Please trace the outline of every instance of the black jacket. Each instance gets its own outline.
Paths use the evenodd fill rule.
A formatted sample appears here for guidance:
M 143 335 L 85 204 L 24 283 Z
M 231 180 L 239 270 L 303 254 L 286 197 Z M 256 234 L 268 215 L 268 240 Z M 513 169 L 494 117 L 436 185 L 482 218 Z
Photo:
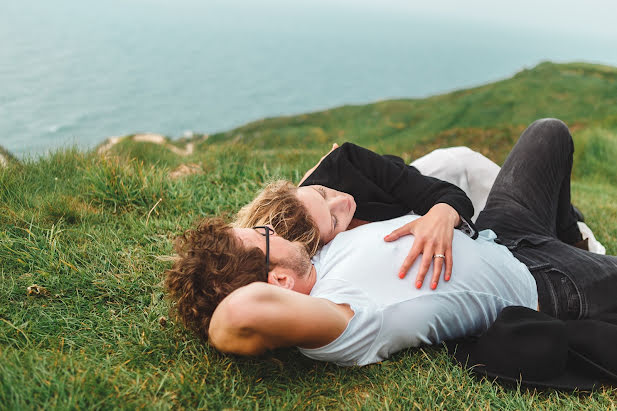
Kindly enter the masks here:
M 454 208 L 471 229 L 468 233 L 473 238 L 477 237 L 477 231 L 471 221 L 474 211 L 472 202 L 462 190 L 454 185 L 435 178 L 422 175 L 416 168 L 406 165 L 401 158 L 388 155 L 383 156 L 351 143 L 345 143 L 337 149 L 331 152 L 300 186 L 321 185 L 350 194 L 354 197 L 357 206 L 354 218 L 371 222 L 386 220 L 402 216 L 412 211 L 417 214 L 424 215 L 437 203 L 446 203 Z

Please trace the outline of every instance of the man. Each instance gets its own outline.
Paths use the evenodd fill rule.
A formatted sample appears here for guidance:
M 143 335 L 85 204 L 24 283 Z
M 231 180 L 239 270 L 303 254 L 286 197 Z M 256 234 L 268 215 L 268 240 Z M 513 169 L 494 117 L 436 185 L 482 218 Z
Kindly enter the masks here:
M 411 283 L 414 274 L 401 281 L 395 274 L 414 237 L 406 236 L 391 244 L 380 239 L 403 222 L 416 218 L 412 216 L 366 225 L 340 234 L 318 254 L 312 263 L 301 246 L 280 238 L 268 227 L 232 230 L 219 221 L 208 221 L 182 238 L 178 249 L 180 260 L 168 274 L 166 283 L 186 324 L 222 351 L 244 354 L 255 354 L 281 346 L 298 346 L 303 353 L 313 358 L 336 362 L 342 365 L 363 365 L 382 360 L 402 348 L 485 332 L 504 306 L 520 305 L 536 309 L 539 300 L 541 310 L 560 318 L 581 318 L 616 307 L 617 258 L 593 254 L 568 245 L 581 241 L 570 202 L 570 178 L 573 144 L 567 127 L 556 119 L 536 121 L 523 134 L 501 170 L 477 224 L 480 229 L 492 229 L 499 237 L 497 241 L 492 231 L 483 231 L 475 241 L 455 231 L 453 247 L 454 270 L 451 281 L 433 291 L 425 287 L 417 290 Z
M 418 216 L 405 216 L 400 218 L 366 225 L 340 234 L 310 262 L 301 245 L 289 242 L 273 234 L 270 240 L 270 260 L 296 263 L 269 269 L 268 284 L 252 284 L 234 292 L 217 307 L 210 324 L 210 340 L 214 346 L 224 351 L 250 354 L 277 347 L 291 345 L 299 346 L 304 354 L 316 359 L 332 361 L 342 365 L 362 365 L 384 360 L 392 353 L 409 346 L 438 343 L 444 340 L 481 332 L 491 324 L 501 309 L 509 305 L 523 305 L 534 309 L 538 306 L 534 280 L 524 265 L 515 259 L 505 247 L 495 244 L 489 232 L 485 232 L 475 241 L 458 231 L 453 236 L 453 281 L 447 282 L 434 291 L 426 285 L 418 290 L 413 283 L 415 274 L 402 281 L 394 273 L 413 242 L 413 236 L 405 236 L 396 243 L 386 243 L 381 239 L 389 232 Z M 265 238 L 257 230 L 237 229 L 233 233 L 246 248 L 257 247 L 265 251 Z M 411 270 L 418 270 L 419 261 Z

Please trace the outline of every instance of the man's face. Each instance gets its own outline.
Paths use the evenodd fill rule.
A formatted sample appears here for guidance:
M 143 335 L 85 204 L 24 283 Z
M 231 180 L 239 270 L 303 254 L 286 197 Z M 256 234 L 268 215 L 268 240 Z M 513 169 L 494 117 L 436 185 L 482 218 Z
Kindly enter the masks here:
M 269 238 L 270 246 L 270 261 L 271 267 L 267 282 L 276 284 L 275 280 L 282 275 L 288 275 L 293 277 L 293 290 L 305 294 L 309 294 L 315 282 L 315 272 L 307 252 L 301 244 L 296 242 L 291 242 L 279 236 L 275 233 L 271 233 Z M 234 233 L 242 243 L 245 248 L 251 248 L 255 247 L 259 248 L 266 254 L 266 237 L 253 229 L 245 228 L 233 228 Z

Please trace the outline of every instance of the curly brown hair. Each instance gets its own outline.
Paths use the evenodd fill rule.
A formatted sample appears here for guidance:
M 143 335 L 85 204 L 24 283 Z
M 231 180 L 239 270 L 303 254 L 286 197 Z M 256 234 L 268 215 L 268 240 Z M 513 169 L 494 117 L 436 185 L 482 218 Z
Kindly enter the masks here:
M 319 229 L 309 214 L 307 209 L 297 197 L 297 187 L 287 180 L 277 180 L 269 184 L 257 195 L 255 199 L 241 209 L 237 214 L 233 227 L 249 227 L 271 224 L 278 235 L 290 241 L 296 241 L 302 243 L 311 257 L 315 255 L 320 246 Z
M 165 286 L 171 298 L 176 301 L 175 310 L 185 326 L 205 340 L 208 340 L 208 329 L 213 312 L 223 299 L 236 289 L 257 281 L 267 282 L 267 276 L 264 252 L 258 248 L 245 248 L 241 242 L 234 234 L 231 227 L 219 218 L 203 219 L 195 229 L 189 229 L 177 238 L 174 245 L 177 257 L 171 269 L 166 271 Z

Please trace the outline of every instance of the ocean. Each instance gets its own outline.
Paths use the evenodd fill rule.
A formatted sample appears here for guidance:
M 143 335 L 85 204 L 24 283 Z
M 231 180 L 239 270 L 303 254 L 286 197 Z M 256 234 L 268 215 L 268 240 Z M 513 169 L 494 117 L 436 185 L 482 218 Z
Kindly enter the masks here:
M 0 0 L 0 145 L 20 157 L 40 154 L 72 144 L 84 149 L 93 147 L 108 137 L 149 131 L 175 137 L 197 133 L 215 133 L 261 118 L 319 110 L 346 104 L 362 104 L 388 98 L 422 97 L 503 79 L 548 59 L 556 62 L 585 61 L 617 65 L 617 37 L 544 27 L 471 21 L 449 14 L 422 13 L 388 7 L 367 7 L 366 3 L 308 2 L 189 0 L 109 0 L 101 3 L 87 0 Z

